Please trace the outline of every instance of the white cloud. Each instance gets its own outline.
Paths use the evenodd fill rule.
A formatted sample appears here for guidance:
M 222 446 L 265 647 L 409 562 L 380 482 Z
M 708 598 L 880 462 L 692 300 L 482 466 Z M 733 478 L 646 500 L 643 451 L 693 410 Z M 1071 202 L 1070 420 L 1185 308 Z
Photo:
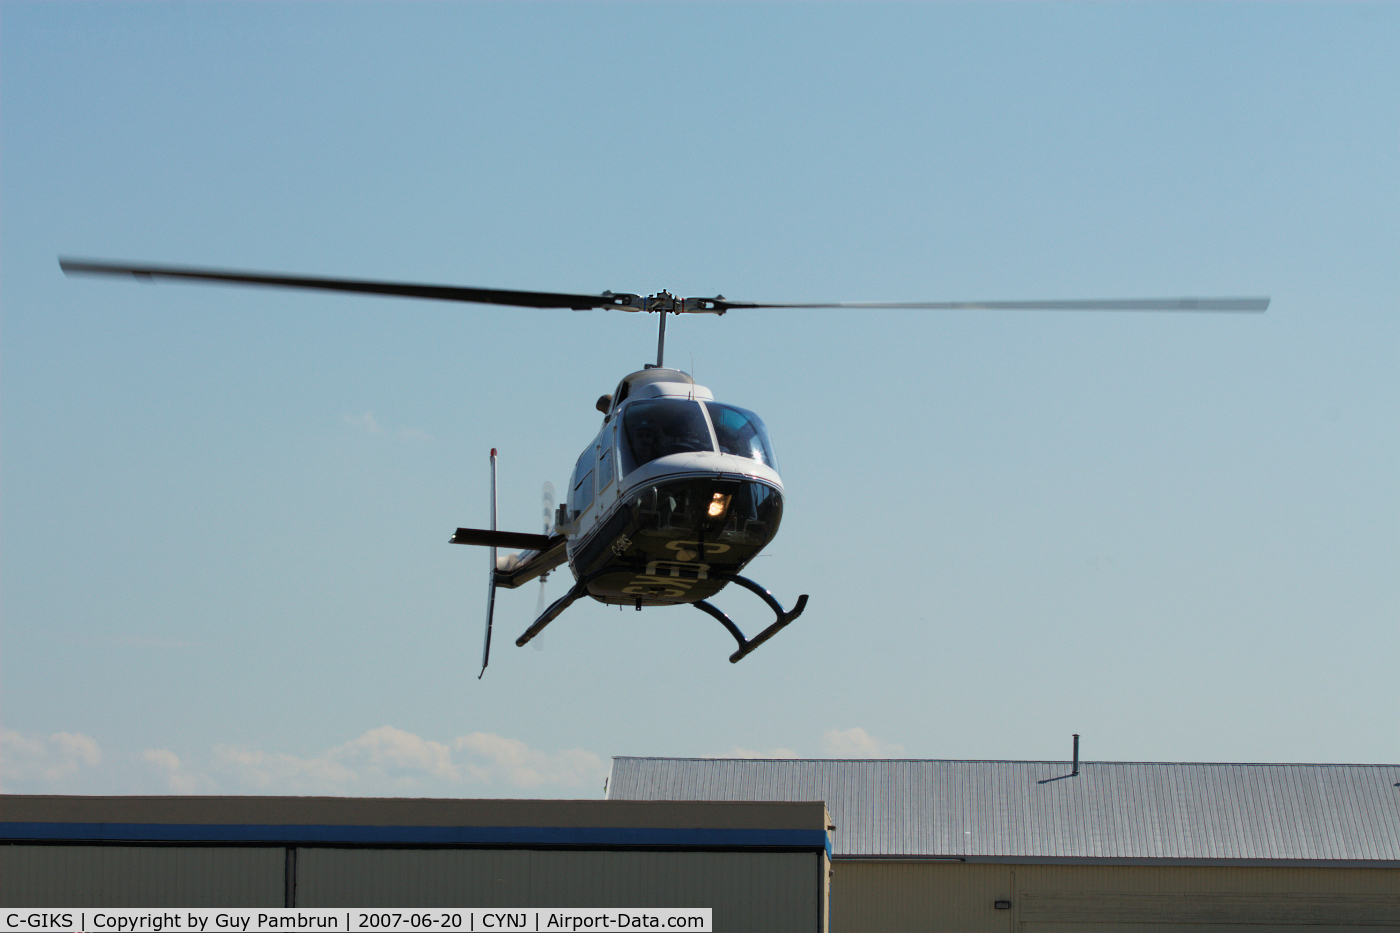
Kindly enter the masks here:
M 64 733 L 51 734 L 49 741 L 58 749 L 60 754 L 66 761 L 73 762 L 76 768 L 78 762 L 89 767 L 94 767 L 101 761 L 102 753 L 96 741 L 83 733 Z
M 366 411 L 364 414 L 356 416 L 346 415 L 341 417 L 341 422 L 347 425 L 367 432 L 376 434 L 382 431 L 372 412 Z
M 359 415 L 344 415 L 340 418 L 341 423 L 359 431 L 370 434 L 385 434 L 385 430 L 371 411 L 367 411 Z M 393 435 L 402 440 L 416 442 L 431 441 L 433 436 L 418 428 L 407 426 L 400 426 L 393 430 Z
M 477 732 L 454 740 L 454 748 L 468 756 L 467 768 L 474 777 L 490 783 L 500 779 L 515 787 L 534 787 L 550 783 L 569 787 L 588 786 L 601 781 L 608 769 L 599 755 L 580 749 L 571 749 L 551 754 L 533 750 L 518 740 L 504 738 L 490 733 Z
M 537 788 L 547 786 L 577 787 L 600 784 L 608 769 L 599 755 L 578 748 L 552 753 L 535 750 L 518 740 L 480 732 L 456 738 L 446 743 L 427 739 L 388 725 L 372 729 L 355 739 L 310 758 L 232 746 L 216 747 L 214 769 L 226 783 L 265 793 L 379 794 L 391 793 L 470 793 L 474 787 Z
M 215 793 L 220 789 L 208 776 L 183 767 L 180 758 L 169 750 L 148 748 L 143 751 L 141 758 L 152 765 L 167 783 L 169 792 L 177 794 Z
M 330 794 L 353 793 L 360 776 L 327 756 L 305 759 L 283 753 L 273 753 L 236 746 L 220 745 L 214 748 L 213 770 L 224 779 L 221 783 L 234 785 L 250 791 L 274 794 Z
M 704 757 L 728 759 L 795 759 L 800 756 L 793 750 L 785 748 L 777 748 L 765 751 L 760 751 L 736 746 L 726 753 Z
M 180 767 L 180 760 L 175 754 L 167 750 L 147 748 L 143 753 L 142 757 L 153 764 L 160 770 L 170 773 L 178 771 Z
M 436 776 L 458 779 L 458 773 L 451 763 L 448 747 L 440 743 L 423 739 L 411 733 L 389 726 L 383 726 L 368 732 L 337 750 L 344 757 L 363 755 L 377 765 L 388 765 L 400 768 L 426 771 Z
M 823 733 L 823 748 L 827 755 L 838 758 L 886 758 L 904 750 L 902 745 L 884 742 L 868 734 L 863 728 L 855 727 L 845 730 L 830 729 Z
M 822 750 L 827 757 L 840 758 L 874 758 L 891 757 L 904 750 L 902 745 L 883 741 L 867 733 L 863 728 L 855 727 L 846 730 L 828 729 L 822 735 Z M 705 757 L 724 759 L 795 759 L 801 757 L 795 750 L 783 747 L 759 750 L 736 746 L 726 752 Z
M 196 759 L 162 748 L 147 748 L 138 754 L 117 755 L 117 762 L 106 762 L 100 745 L 88 735 L 64 732 L 42 737 L 6 730 L 0 733 L 0 790 L 13 793 L 124 792 L 193 794 L 202 793 L 465 796 L 535 789 L 600 788 L 608 767 L 598 754 L 578 748 L 550 753 L 534 749 L 521 741 L 482 731 L 438 742 L 386 724 L 370 730 L 350 741 L 309 757 L 226 744 L 214 745 L 210 755 Z
M 55 791 L 59 785 L 87 770 L 96 768 L 102 761 L 102 752 L 97 742 L 86 734 L 61 732 L 45 737 L 27 737 L 14 730 L 2 730 L 0 734 L 0 789 L 15 793 L 20 785 L 32 785 L 36 792 Z
M 7 730 L 0 735 L 0 788 L 7 792 L 44 793 L 235 793 L 418 796 L 524 795 L 575 788 L 600 789 L 608 768 L 603 758 L 578 747 L 552 752 L 537 750 L 519 740 L 481 731 L 438 742 L 386 724 L 318 754 L 303 756 L 230 744 L 214 745 L 208 755 L 182 756 L 169 749 L 152 747 L 107 761 L 97 742 L 82 733 L 56 733 L 45 738 Z

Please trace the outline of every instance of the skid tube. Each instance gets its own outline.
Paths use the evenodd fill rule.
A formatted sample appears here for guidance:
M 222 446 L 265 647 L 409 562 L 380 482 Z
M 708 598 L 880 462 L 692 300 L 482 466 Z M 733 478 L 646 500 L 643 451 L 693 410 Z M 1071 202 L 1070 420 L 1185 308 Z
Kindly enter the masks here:
M 785 611 L 771 593 L 753 581 L 736 574 L 714 575 L 737 583 L 753 592 L 765 601 L 777 616 L 776 621 L 752 639 L 746 639 L 740 629 L 720 610 L 703 599 L 692 604 L 718 620 L 738 642 L 740 648 L 728 658 L 731 663 L 736 663 L 752 652 L 802 614 L 808 599 L 806 594 L 800 595 L 792 611 Z

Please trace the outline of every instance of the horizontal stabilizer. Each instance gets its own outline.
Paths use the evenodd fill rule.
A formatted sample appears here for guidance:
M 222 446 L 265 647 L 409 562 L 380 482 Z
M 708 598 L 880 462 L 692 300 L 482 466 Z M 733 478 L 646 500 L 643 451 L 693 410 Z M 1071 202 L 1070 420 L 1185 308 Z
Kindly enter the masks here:
M 499 566 L 495 579 L 498 586 L 509 588 L 516 588 L 551 571 L 565 562 L 567 558 L 566 551 L 567 540 L 563 535 L 550 537 L 550 546 L 540 551 L 527 551 L 519 555 L 518 561 L 505 568 Z
M 540 551 L 546 550 L 554 543 L 552 537 L 548 535 L 465 528 L 458 528 L 450 543 Z

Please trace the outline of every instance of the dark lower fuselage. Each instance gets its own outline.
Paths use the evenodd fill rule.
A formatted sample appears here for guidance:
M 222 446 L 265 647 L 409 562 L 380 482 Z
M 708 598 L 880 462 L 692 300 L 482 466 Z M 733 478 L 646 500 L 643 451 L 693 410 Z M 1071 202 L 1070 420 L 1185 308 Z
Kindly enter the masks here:
M 699 471 L 661 477 L 628 488 L 567 551 L 574 577 L 585 581 L 589 595 L 605 603 L 641 606 L 674 605 L 707 599 L 725 586 L 776 534 L 782 515 L 782 490 L 777 484 L 739 473 Z

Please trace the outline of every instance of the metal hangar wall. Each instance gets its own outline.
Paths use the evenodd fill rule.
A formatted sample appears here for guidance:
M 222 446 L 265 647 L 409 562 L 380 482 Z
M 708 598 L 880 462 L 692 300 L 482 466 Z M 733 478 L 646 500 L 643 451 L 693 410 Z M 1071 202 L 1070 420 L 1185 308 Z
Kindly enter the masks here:
M 1400 930 L 1400 766 L 1135 763 L 984 761 L 779 760 L 615 758 L 607 790 L 612 800 L 825 800 L 835 822 L 831 908 L 833 931 L 948 931 L 952 933 L 1250 933 Z
M 251 797 L 73 797 L 0 795 L 0 906 L 261 907 L 710 907 L 718 930 L 826 931 L 830 848 L 828 812 L 820 802 L 555 801 Z

